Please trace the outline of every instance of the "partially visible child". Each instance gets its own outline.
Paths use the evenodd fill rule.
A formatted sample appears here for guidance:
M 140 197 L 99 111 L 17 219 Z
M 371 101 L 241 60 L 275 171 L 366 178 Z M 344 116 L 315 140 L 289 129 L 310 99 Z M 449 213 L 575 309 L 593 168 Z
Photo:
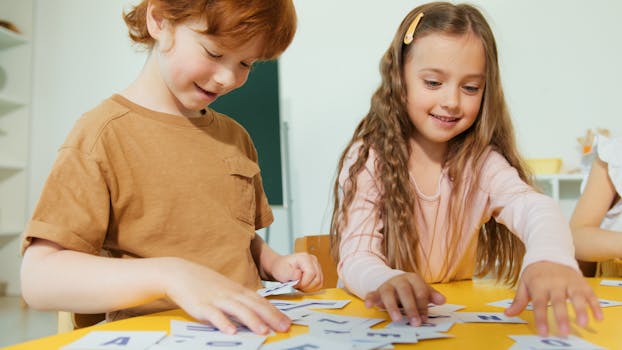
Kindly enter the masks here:
M 322 284 L 322 273 L 315 257 L 305 254 L 279 256 L 254 231 L 271 224 L 273 216 L 263 190 L 255 149 L 247 132 L 230 118 L 206 107 L 217 98 L 243 85 L 254 62 L 277 57 L 290 43 L 295 33 L 296 17 L 292 0 L 251 0 L 242 2 L 221 0 L 144 0 L 124 15 L 131 38 L 150 49 L 145 65 L 135 81 L 123 91 L 105 100 L 79 120 L 61 148 L 32 217 L 23 235 L 22 293 L 27 302 L 37 309 L 55 309 L 87 314 L 106 313 L 110 320 L 180 307 L 200 321 L 209 321 L 228 334 L 236 331 L 228 316 L 234 316 L 257 333 L 266 334 L 269 330 L 286 331 L 291 321 L 254 291 L 261 287 L 260 279 L 283 281 L 299 279 L 298 289 L 316 291 Z
M 393 320 L 401 320 L 400 303 L 412 324 L 418 325 L 426 319 L 428 302 L 443 303 L 446 298 L 427 284 L 465 279 L 491 274 L 498 280 L 519 284 L 513 304 L 505 312 L 509 315 L 517 315 L 532 300 L 537 330 L 542 335 L 548 334 L 547 303 L 552 304 L 560 335 L 569 334 L 569 322 L 566 300 L 570 299 L 575 308 L 578 324 L 584 326 L 588 323 L 587 309 L 591 309 L 596 318 L 603 318 L 597 298 L 578 270 L 570 229 L 555 201 L 531 188 L 529 175 L 517 150 L 513 129 L 501 84 L 496 45 L 492 31 L 481 13 L 473 6 L 434 2 L 417 7 L 404 18 L 390 46 L 381 60 L 382 81 L 372 98 L 370 110 L 357 127 L 339 162 L 340 175 L 334 187 L 335 200 L 331 231 L 334 252 L 339 259 L 338 273 L 348 289 L 365 300 L 366 305 L 385 307 Z
M 599 136 L 592 151 L 596 156 L 594 160 L 582 194 L 576 206 L 570 222 L 573 234 L 576 251 L 576 256 L 582 263 L 583 270 L 586 275 L 601 277 L 622 277 L 622 202 L 621 198 L 622 188 L 622 139 Z M 591 264 L 582 262 L 599 262 Z

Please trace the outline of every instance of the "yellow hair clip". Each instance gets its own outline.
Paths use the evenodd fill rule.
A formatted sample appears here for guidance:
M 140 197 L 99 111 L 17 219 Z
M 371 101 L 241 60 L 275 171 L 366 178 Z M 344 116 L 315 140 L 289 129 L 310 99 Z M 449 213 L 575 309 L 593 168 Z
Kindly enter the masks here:
M 417 26 L 424 14 L 423 12 L 420 12 L 414 19 L 411 23 L 407 30 L 403 40 L 404 44 L 408 45 L 409 44 L 413 41 L 415 31 Z

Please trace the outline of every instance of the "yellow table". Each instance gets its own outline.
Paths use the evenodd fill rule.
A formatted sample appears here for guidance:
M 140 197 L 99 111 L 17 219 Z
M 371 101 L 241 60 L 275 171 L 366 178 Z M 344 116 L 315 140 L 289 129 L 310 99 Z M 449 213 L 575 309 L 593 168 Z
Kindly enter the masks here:
M 489 349 L 507 349 L 515 342 L 508 335 L 536 335 L 533 315 L 531 311 L 525 311 L 518 316 L 526 320 L 529 324 L 494 324 L 474 323 L 456 324 L 447 332 L 455 338 L 425 340 L 413 345 L 395 345 L 395 349 L 480 349 L 484 346 Z M 93 330 L 114 330 L 118 331 L 141 330 L 160 330 L 168 331 L 171 319 L 186 321 L 194 320 L 181 310 L 173 310 L 165 312 L 108 323 L 26 342 L 5 348 L 5 350 L 38 349 L 57 349 L 78 339 Z M 493 282 L 482 280 L 435 284 L 434 287 L 446 296 L 448 303 L 467 306 L 462 311 L 502 312 L 503 309 L 486 305 L 487 303 L 513 297 L 514 292 L 506 287 L 495 285 Z M 622 349 L 622 306 L 603 308 L 605 320 L 601 322 L 590 321 L 590 329 L 583 329 L 573 324 L 573 333 L 588 341 L 609 349 Z M 387 313 L 373 309 L 366 309 L 362 301 L 341 289 L 328 289 L 304 297 L 321 299 L 352 299 L 351 303 L 341 310 L 318 310 L 324 312 L 363 317 L 387 318 Z M 592 278 L 587 279 L 601 299 L 622 301 L 622 287 L 600 286 L 601 279 Z M 308 327 L 293 325 L 288 333 L 278 334 L 268 338 L 267 343 L 306 333 Z M 280 299 L 299 300 L 303 297 L 290 297 L 276 296 Z M 383 327 L 386 322 L 374 328 Z M 551 329 L 555 329 L 552 321 Z M 552 320 L 552 313 L 548 318 Z

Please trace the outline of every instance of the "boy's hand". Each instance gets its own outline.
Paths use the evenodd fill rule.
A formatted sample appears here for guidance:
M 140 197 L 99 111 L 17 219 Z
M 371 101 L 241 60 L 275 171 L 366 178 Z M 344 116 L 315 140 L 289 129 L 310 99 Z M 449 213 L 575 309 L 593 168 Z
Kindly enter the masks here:
M 236 328 L 227 316 L 233 316 L 256 333 L 264 335 L 268 333 L 270 329 L 280 332 L 286 332 L 291 324 L 290 320 L 267 300 L 251 290 L 204 266 L 183 260 L 177 260 L 166 273 L 167 280 L 165 284 L 166 295 L 190 315 L 201 322 L 209 322 L 226 334 L 235 334 Z
M 323 274 L 317 258 L 313 255 L 305 253 L 296 253 L 290 255 L 280 256 L 275 259 L 271 265 L 270 271 L 267 271 L 276 281 L 285 282 L 292 280 L 299 280 L 298 284 L 294 287 L 306 292 L 319 290 L 323 284 Z
M 576 322 L 579 326 L 586 327 L 588 323 L 587 307 L 589 307 L 595 319 L 602 320 L 602 312 L 598 300 L 591 287 L 579 272 L 567 266 L 550 262 L 543 261 L 534 263 L 525 268 L 517 289 L 516 295 L 512 304 L 504 313 L 509 316 L 514 316 L 520 313 L 526 306 L 531 299 L 532 303 L 535 321 L 539 335 L 548 336 L 547 307 L 550 301 L 555 317 L 558 330 L 561 336 L 567 336 L 570 331 L 567 306 L 567 298 L 573 305 L 576 316 Z
M 444 296 L 426 283 L 420 276 L 414 273 L 404 273 L 388 280 L 379 287 L 376 291 L 368 293 L 365 299 L 365 305 L 369 308 L 374 306 L 386 309 L 393 321 L 399 321 L 403 317 L 398 307 L 401 305 L 411 325 L 418 326 L 427 320 L 428 304 L 431 302 L 435 304 L 442 304 L 446 301 Z

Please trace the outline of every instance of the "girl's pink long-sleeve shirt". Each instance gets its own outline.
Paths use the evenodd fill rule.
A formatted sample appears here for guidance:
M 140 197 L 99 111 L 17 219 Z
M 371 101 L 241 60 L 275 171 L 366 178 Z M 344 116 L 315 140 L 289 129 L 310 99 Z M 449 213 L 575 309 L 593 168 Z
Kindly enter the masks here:
M 448 205 L 452 188 L 451 182 L 444 170 L 440 176 L 437 194 L 429 196 L 422 193 L 411 176 L 416 195 L 412 217 L 420 239 L 417 249 L 417 262 L 423 279 L 429 283 L 444 282 L 472 278 L 476 264 L 476 252 L 479 229 L 492 218 L 504 225 L 525 243 L 526 249 L 522 269 L 536 261 L 550 261 L 569 266 L 578 270 L 570 228 L 559 207 L 553 199 L 536 191 L 520 179 L 517 172 L 502 155 L 490 150 L 481 170 L 476 175 L 466 168 L 462 175 L 466 177 L 479 176 L 478 184 L 473 197 L 468 203 L 455 203 L 463 206 L 464 222 L 459 232 L 450 232 L 448 224 Z M 342 233 L 338 271 L 340 280 L 348 290 L 362 298 L 368 293 L 377 289 L 382 283 L 404 272 L 388 267 L 382 248 L 383 236 L 381 232 L 383 224 L 378 218 L 376 205 L 378 201 L 380 184 L 375 167 L 376 154 L 371 150 L 364 168 L 358 175 L 357 191 L 352 204 L 348 209 L 348 222 Z M 356 144 L 349 152 L 339 176 L 341 192 L 349 184 L 348 171 L 356 159 L 357 148 Z M 459 244 L 450 252 L 448 245 L 453 239 Z

